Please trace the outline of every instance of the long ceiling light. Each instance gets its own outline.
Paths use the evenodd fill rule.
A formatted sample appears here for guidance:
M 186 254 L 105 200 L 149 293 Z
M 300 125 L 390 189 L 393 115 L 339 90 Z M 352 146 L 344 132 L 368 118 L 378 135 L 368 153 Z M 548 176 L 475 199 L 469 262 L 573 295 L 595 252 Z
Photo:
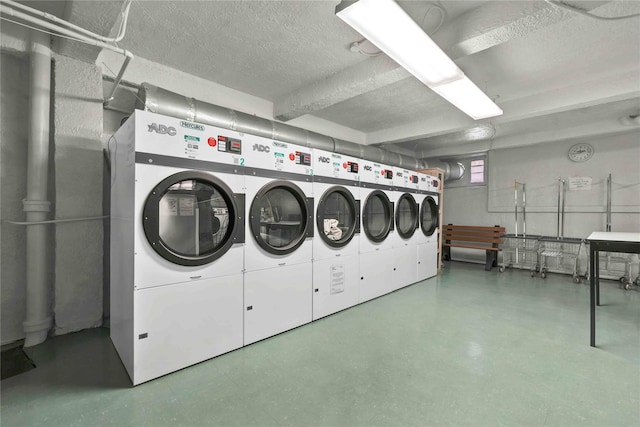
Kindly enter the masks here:
M 503 111 L 465 75 L 460 69 L 400 6 L 394 0 L 370 0 L 348 1 L 343 0 L 335 9 L 336 15 L 430 88 L 475 120 L 502 115 Z

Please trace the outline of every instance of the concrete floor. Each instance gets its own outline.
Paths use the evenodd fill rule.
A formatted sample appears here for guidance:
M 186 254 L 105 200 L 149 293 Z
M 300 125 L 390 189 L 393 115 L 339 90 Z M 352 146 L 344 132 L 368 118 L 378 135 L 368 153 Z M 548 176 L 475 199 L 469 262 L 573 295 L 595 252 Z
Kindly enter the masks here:
M 1 382 L 1 426 L 199 426 L 203 425 L 270 426 L 465 426 L 640 426 L 640 292 L 620 290 L 614 282 L 602 281 L 602 307 L 598 309 L 598 349 L 589 347 L 588 286 L 573 284 L 569 276 L 550 274 L 546 280 L 531 278 L 526 271 L 485 272 L 482 266 L 452 262 L 440 276 L 313 323 L 131 389 L 129 380 L 110 342 L 107 329 L 94 329 L 55 338 L 29 351 L 38 368 Z

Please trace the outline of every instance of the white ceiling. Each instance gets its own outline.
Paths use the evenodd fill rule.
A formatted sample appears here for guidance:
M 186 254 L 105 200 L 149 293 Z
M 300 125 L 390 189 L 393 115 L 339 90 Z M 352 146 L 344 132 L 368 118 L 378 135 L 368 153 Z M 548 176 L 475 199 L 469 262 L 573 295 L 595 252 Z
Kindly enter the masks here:
M 384 143 L 385 148 L 417 150 L 420 156 L 429 158 L 430 150 L 469 150 L 473 127 L 492 128 L 493 140 L 521 137 L 532 144 L 549 140 L 548 128 L 567 138 L 578 137 L 601 121 L 606 132 L 635 131 L 639 128 L 620 128 L 619 116 L 640 114 L 640 17 L 614 21 L 595 20 L 537 1 L 405 1 L 400 4 L 455 61 L 463 71 L 504 109 L 504 116 L 475 122 L 411 77 L 385 56 L 369 57 L 349 50 L 350 44 L 363 38 L 333 14 L 338 1 L 133 1 L 126 36 L 120 45 L 141 57 L 273 102 L 275 118 L 284 121 L 307 114 L 360 131 L 369 145 Z M 90 2 L 80 0 L 58 3 L 57 12 L 64 10 L 63 18 L 103 33 L 113 32 L 122 2 Z M 567 2 L 605 17 L 640 13 L 640 1 L 572 1 Z M 438 32 L 439 9 L 433 5 L 442 7 L 447 12 Z M 373 52 L 377 49 L 365 42 L 363 49 Z

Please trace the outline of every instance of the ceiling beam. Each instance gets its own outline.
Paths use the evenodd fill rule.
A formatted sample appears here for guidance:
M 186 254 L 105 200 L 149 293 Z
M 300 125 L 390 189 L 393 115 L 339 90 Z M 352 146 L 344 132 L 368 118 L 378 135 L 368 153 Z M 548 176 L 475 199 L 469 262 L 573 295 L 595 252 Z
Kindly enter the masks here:
M 576 15 L 541 1 L 526 1 L 508 2 L 496 1 L 487 3 L 462 15 L 450 23 L 433 37 L 436 42 L 454 60 L 479 52 L 509 41 Z M 291 93 L 285 97 L 274 102 L 274 117 L 278 120 L 285 121 L 321 110 L 341 102 L 411 77 L 409 73 L 385 55 L 381 55 L 367 60 Z M 581 2 L 579 6 L 587 10 L 591 10 L 607 2 Z
M 414 141 L 419 144 L 420 140 L 453 132 L 462 131 L 480 123 L 493 123 L 497 125 L 596 105 L 640 97 L 637 70 L 633 69 L 609 75 L 607 79 L 597 78 L 576 84 L 554 89 L 507 101 L 501 104 L 505 112 L 503 116 L 477 122 L 459 114 L 435 114 L 417 122 L 367 134 L 367 144 L 374 144 L 409 141 Z

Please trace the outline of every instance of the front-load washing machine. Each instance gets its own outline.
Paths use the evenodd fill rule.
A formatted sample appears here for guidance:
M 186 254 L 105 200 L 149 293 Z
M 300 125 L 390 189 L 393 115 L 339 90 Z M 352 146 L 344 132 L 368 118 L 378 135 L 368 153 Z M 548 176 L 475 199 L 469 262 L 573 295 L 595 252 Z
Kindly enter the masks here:
M 313 179 L 313 191 L 315 202 L 315 216 L 316 230 L 313 241 L 313 320 L 317 319 L 358 304 L 359 300 L 359 286 L 360 282 L 358 257 L 360 224 L 359 175 L 360 160 L 341 154 L 315 149 L 313 153 L 314 164 Z
M 392 283 L 393 289 L 398 289 L 417 282 L 417 244 L 416 229 L 418 225 L 419 208 L 416 203 L 415 196 L 419 189 L 418 177 L 416 172 L 401 168 L 394 168 L 394 188 L 392 201 L 395 207 L 394 217 L 395 225 L 395 233 L 390 237 L 393 250 L 393 278 Z
M 243 251 L 245 224 L 244 174 L 238 163 L 248 141 L 236 132 L 137 110 L 110 140 L 111 176 L 111 245 L 110 251 L 111 303 L 111 338 L 134 385 L 150 380 L 242 346 L 243 326 Z
M 364 302 L 393 291 L 392 280 L 392 273 L 393 269 L 391 240 L 394 227 L 394 206 L 391 200 L 393 187 L 393 171 L 392 167 L 363 159 L 360 169 L 361 228 L 360 239 L 360 255 L 359 260 L 360 278 L 359 301 Z
M 257 143 L 245 148 L 245 177 L 247 204 L 246 214 L 248 226 L 245 250 L 244 295 L 244 345 L 249 344 L 312 321 L 312 239 L 314 231 L 313 220 L 314 210 L 312 192 L 312 149 L 262 138 Z
M 418 236 L 417 254 L 418 260 L 418 275 L 417 280 L 423 280 L 437 275 L 438 249 L 439 206 L 438 190 L 439 184 L 438 178 L 426 174 L 418 173 L 420 189 L 418 203 L 420 205 L 419 214 L 419 229 L 415 232 Z

